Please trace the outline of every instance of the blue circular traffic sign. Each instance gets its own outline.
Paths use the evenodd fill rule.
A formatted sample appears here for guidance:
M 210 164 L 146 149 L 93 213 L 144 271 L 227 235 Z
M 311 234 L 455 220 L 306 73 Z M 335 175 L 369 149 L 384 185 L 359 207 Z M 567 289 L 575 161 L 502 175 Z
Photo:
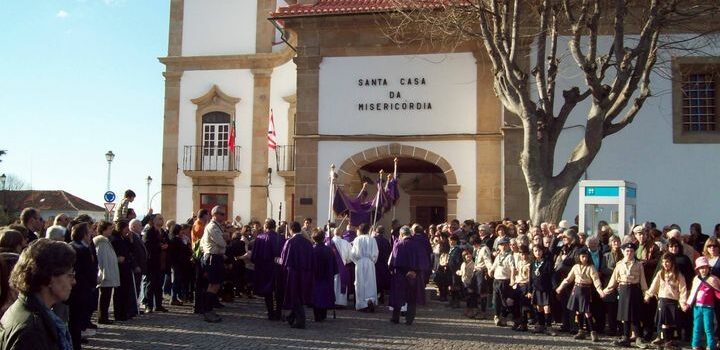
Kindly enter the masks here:
M 115 193 L 111 191 L 107 191 L 104 195 L 104 198 L 105 202 L 114 202 L 116 198 L 116 197 Z

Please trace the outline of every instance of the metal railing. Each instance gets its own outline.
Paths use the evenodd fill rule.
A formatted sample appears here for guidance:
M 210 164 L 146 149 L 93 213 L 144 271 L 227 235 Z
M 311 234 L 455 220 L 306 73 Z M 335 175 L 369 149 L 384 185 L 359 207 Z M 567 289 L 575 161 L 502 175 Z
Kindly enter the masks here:
M 295 149 L 294 145 L 278 145 L 275 150 L 276 156 L 276 171 L 295 171 Z
M 183 171 L 239 171 L 240 161 L 240 146 L 235 146 L 232 152 L 227 146 L 223 147 L 206 147 L 198 145 L 190 145 L 184 146 L 183 163 Z

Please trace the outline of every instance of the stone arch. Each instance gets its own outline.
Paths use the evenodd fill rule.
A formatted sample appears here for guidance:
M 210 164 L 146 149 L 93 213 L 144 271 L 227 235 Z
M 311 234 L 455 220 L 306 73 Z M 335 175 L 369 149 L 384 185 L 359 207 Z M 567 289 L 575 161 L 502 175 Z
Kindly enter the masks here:
M 357 153 L 346 159 L 337 171 L 338 176 L 337 181 L 338 185 L 347 188 L 349 193 L 354 193 L 360 190 L 362 185 L 360 180 L 356 175 L 359 170 L 364 166 L 378 160 L 393 157 L 411 158 L 425 161 L 435 165 L 441 169 L 448 183 L 442 187 L 447 196 L 447 219 L 449 220 L 457 218 L 457 197 L 460 190 L 460 186 L 457 181 L 457 177 L 454 170 L 448 161 L 443 157 L 431 151 L 419 147 L 395 143 L 391 143 L 384 145 L 370 148 Z

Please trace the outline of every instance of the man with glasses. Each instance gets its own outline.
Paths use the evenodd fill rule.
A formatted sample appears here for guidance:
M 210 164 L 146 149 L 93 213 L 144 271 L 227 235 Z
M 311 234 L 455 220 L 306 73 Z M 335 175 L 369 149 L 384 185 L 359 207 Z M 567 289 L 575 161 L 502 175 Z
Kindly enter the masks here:
M 212 220 L 205 227 L 200 243 L 203 254 L 201 261 L 202 269 L 207 276 L 208 285 L 205 297 L 201 299 L 204 303 L 203 311 L 205 321 L 213 323 L 220 322 L 222 318 L 213 311 L 213 308 L 218 302 L 217 294 L 224 279 L 224 256 L 227 244 L 225 239 L 225 235 L 222 228 L 225 221 L 225 211 L 221 206 L 216 206 L 211 209 Z

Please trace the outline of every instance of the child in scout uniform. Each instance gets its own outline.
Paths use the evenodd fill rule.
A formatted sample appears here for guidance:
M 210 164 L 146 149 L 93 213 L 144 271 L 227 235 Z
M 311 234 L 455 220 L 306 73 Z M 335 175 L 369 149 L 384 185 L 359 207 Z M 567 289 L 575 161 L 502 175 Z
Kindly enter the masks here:
M 530 284 L 531 288 L 530 293 L 532 306 L 537 310 L 536 317 L 537 322 L 533 333 L 546 333 L 549 335 L 555 335 L 551 328 L 552 318 L 550 307 L 554 267 L 552 255 L 546 253 L 547 249 L 541 244 L 533 246 L 533 255 L 534 259 L 531 265 L 530 278 Z
M 672 341 L 672 335 L 674 330 L 679 324 L 680 313 L 679 308 L 685 306 L 687 297 L 687 288 L 684 276 L 678 270 L 672 253 L 665 253 L 661 259 L 661 269 L 656 275 L 650 287 L 645 294 L 645 302 L 649 301 L 653 296 L 658 298 L 658 307 L 656 311 L 655 320 L 656 327 L 661 331 L 659 336 L 652 342 L 654 345 L 661 346 L 666 349 L 674 348 Z
M 513 310 L 514 324 L 512 329 L 518 331 L 527 331 L 528 317 L 531 307 L 528 296 L 530 289 L 530 273 L 531 267 L 528 247 L 525 244 L 518 247 L 518 254 L 515 267 L 511 273 L 511 284 L 514 291 L 513 295 L 514 306 Z
M 572 268 L 568 275 L 561 283 L 555 291 L 558 295 L 566 285 L 574 283 L 571 295 L 567 305 L 567 309 L 576 313 L 576 320 L 579 329 L 574 339 L 585 339 L 589 331 L 593 343 L 599 341 L 597 332 L 593 330 L 593 321 L 590 307 L 591 303 L 592 291 L 593 286 L 597 289 L 598 293 L 602 292 L 601 284 L 598 273 L 594 266 L 590 257 L 590 253 L 585 247 L 576 254 L 576 263 Z M 587 330 L 582 330 L 584 325 Z
M 474 269 L 473 252 L 466 250 L 462 252 L 464 261 L 457 273 L 460 277 L 466 298 L 466 307 L 464 315 L 469 318 L 474 318 L 477 310 L 477 294 L 474 288 L 473 279 Z
M 498 247 L 498 254 L 489 270 L 494 279 L 493 284 L 493 303 L 495 306 L 495 314 L 494 321 L 496 326 L 506 326 L 505 318 L 513 302 L 511 298 L 510 277 L 514 267 L 513 256 L 509 248 L 509 238 L 504 236 L 497 239 L 496 243 Z
M 710 274 L 710 267 L 706 257 L 698 257 L 695 262 L 695 268 L 698 274 L 693 280 L 691 289 L 687 303 L 684 305 L 683 310 L 687 310 L 693 305 L 693 329 L 691 345 L 693 349 L 703 349 L 700 345 L 703 337 L 702 332 L 704 329 L 707 349 L 716 349 L 716 339 L 714 326 L 715 314 L 714 308 L 717 299 L 720 299 L 720 280 L 716 277 Z
M 617 289 L 619 295 L 617 320 L 623 322 L 623 338 L 613 343 L 618 346 L 630 347 L 630 338 L 631 326 L 636 335 L 636 345 L 644 349 L 644 345 L 640 336 L 641 306 L 644 292 L 648 289 L 642 262 L 635 259 L 636 244 L 631 242 L 626 242 L 621 247 L 624 257 L 621 261 L 617 262 L 606 288 L 599 293 L 602 298 L 606 295 Z

